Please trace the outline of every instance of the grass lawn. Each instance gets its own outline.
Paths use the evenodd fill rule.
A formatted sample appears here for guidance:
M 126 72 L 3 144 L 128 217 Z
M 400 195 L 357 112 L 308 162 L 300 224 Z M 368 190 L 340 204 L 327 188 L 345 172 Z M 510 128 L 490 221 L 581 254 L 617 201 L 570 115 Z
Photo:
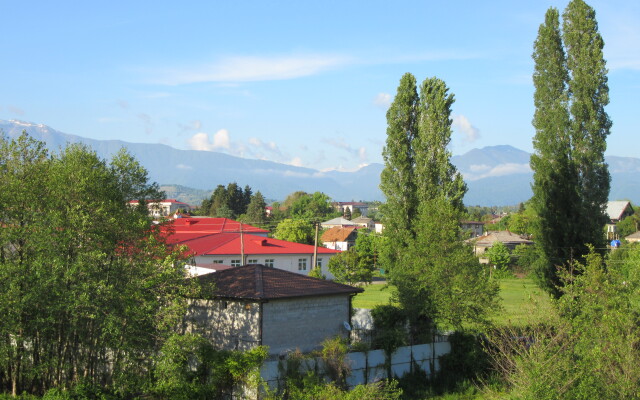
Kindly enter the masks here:
M 550 299 L 547 293 L 537 287 L 533 280 L 529 278 L 512 278 L 500 280 L 500 293 L 503 309 L 495 314 L 491 319 L 498 325 L 504 325 L 508 324 L 521 325 L 543 321 L 553 313 Z M 370 309 L 379 304 L 387 304 L 395 288 L 382 284 L 372 284 L 364 287 L 364 292 L 357 295 L 353 300 L 353 307 Z
M 383 283 L 384 284 L 371 284 L 364 287 L 364 292 L 355 296 L 353 300 L 353 308 L 362 308 L 371 309 L 380 304 L 388 304 L 391 296 L 395 288 L 387 285 Z
M 498 325 L 524 325 L 528 323 L 534 323 L 544 321 L 554 313 L 549 295 L 537 286 L 532 279 L 528 278 L 511 278 L 500 280 L 500 295 L 503 300 L 502 304 L 504 309 L 493 316 L 493 321 Z

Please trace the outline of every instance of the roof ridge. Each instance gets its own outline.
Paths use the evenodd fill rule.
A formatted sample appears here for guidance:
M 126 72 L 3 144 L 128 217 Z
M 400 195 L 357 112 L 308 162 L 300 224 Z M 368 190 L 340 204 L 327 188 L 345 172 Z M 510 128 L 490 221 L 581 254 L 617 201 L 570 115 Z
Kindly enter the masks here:
M 263 276 L 262 265 L 255 265 L 255 277 L 256 289 L 257 297 L 259 298 L 263 298 L 264 296 L 264 287 Z

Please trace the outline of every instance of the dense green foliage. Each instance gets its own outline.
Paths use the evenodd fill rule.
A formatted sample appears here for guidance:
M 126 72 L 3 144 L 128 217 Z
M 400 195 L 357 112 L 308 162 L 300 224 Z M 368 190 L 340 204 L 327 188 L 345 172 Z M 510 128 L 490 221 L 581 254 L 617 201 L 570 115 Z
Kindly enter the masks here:
M 545 265 L 539 272 L 541 283 L 555 296 L 560 296 L 558 267 L 575 258 L 580 259 L 587 253 L 587 245 L 604 248 L 602 228 L 606 222 L 605 209 L 609 194 L 610 178 L 604 156 L 611 123 L 604 109 L 609 101 L 605 62 L 602 55 L 603 42 L 598 31 L 594 10 L 581 0 L 572 0 L 564 11 L 562 33 L 560 28 L 558 11 L 552 7 L 548 10 L 535 42 L 533 55 L 535 66 L 533 78 L 535 88 L 534 101 L 536 109 L 533 121 L 536 132 L 533 143 L 535 151 L 531 158 L 534 179 L 532 204 L 539 218 L 539 230 L 535 236 L 545 258 Z
M 155 229 L 151 228 L 145 207 L 130 208 L 126 201 L 135 197 L 142 200 L 158 198 L 157 186 L 147 182 L 146 171 L 128 154 L 120 151 L 109 164 L 98 158 L 95 153 L 80 145 L 71 145 L 57 154 L 49 156 L 42 145 L 24 134 L 15 140 L 0 138 L 0 244 L 0 375 L 0 391 L 42 393 L 51 388 L 67 389 L 80 383 L 116 387 L 123 392 L 135 389 L 151 365 L 147 354 L 153 351 L 182 315 L 182 294 L 186 288 L 180 254 L 168 251 Z
M 496 368 L 501 371 L 510 391 L 509 398 L 520 399 L 585 399 L 589 398 L 624 399 L 634 399 L 640 397 L 640 350 L 637 345 L 640 339 L 638 299 L 640 294 L 640 276 L 636 267 L 640 261 L 640 247 L 635 247 L 628 252 L 623 262 L 608 262 L 595 252 L 588 254 L 584 265 L 576 263 L 572 265 L 581 273 L 576 275 L 566 272 L 562 274 L 562 296 L 555 305 L 560 316 L 549 324 L 541 325 L 522 331 L 504 330 L 493 335 L 492 341 L 495 347 Z
M 247 185 L 243 191 L 236 182 L 232 182 L 225 187 L 222 185 L 218 185 L 209 199 L 203 200 L 201 207 L 202 213 L 213 217 L 236 218 L 241 215 L 246 213 L 253 196 L 251 188 Z
M 497 241 L 486 251 L 485 255 L 488 257 L 490 265 L 494 266 L 495 269 L 501 271 L 507 271 L 510 265 L 511 261 L 511 254 L 508 248 L 501 242 Z
M 335 255 L 329 260 L 328 267 L 329 272 L 333 275 L 336 282 L 352 285 L 362 282 L 367 283 L 371 282 L 373 275 L 373 264 L 368 262 L 367 258 L 359 255 L 356 248 L 352 248 Z
M 173 335 L 165 342 L 158 355 L 154 375 L 154 386 L 151 390 L 162 398 L 170 400 L 181 400 L 223 398 L 232 394 L 237 396 L 244 394 L 237 391 L 242 389 L 242 384 L 247 384 L 251 387 L 257 387 L 259 383 L 259 369 L 267 356 L 267 348 L 259 347 L 243 352 L 235 351 L 217 351 L 208 340 L 200 336 L 189 334 L 183 335 Z
M 274 233 L 274 237 L 278 239 L 293 242 L 307 244 L 313 244 L 315 232 L 313 224 L 310 221 L 302 219 L 294 219 L 286 218 L 278 224 Z
M 447 148 L 451 137 L 451 106 L 454 100 L 443 81 L 436 78 L 428 78 L 422 83 L 418 97 L 415 78 L 410 74 L 405 74 L 402 78 L 395 98 L 387 113 L 387 141 L 383 153 L 385 167 L 381 175 L 381 188 L 388 200 L 383 209 L 385 233 L 390 245 L 381 254 L 391 281 L 398 289 L 398 299 L 414 325 L 434 322 L 456 327 L 461 327 L 463 322 L 486 323 L 486 314 L 496 306 L 497 287 L 482 270 L 470 247 L 462 243 L 459 222 L 467 214 L 461 201 L 467 189 L 461 176 L 450 162 L 450 153 Z

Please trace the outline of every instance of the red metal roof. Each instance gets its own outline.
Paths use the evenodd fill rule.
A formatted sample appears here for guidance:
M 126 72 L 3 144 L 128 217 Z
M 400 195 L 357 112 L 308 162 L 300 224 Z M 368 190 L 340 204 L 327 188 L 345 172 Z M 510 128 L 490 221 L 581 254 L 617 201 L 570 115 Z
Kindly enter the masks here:
M 162 230 L 166 232 L 171 230 L 175 233 L 180 233 L 185 232 L 207 234 L 219 233 L 240 232 L 241 227 L 243 232 L 248 233 L 267 233 L 270 231 L 250 225 L 226 218 L 194 217 L 189 217 L 187 218 L 179 218 L 175 219 L 166 225 Z
M 222 233 L 201 235 L 188 233 L 184 234 L 180 233 L 174 233 L 168 237 L 168 242 L 172 244 L 178 244 L 188 246 L 193 256 L 208 255 L 237 255 L 241 254 L 241 237 L 240 233 Z M 244 255 L 266 255 L 289 254 L 313 254 L 315 246 L 296 243 L 249 234 L 243 234 L 244 250 Z M 318 246 L 318 254 L 332 254 L 339 253 L 339 251 Z

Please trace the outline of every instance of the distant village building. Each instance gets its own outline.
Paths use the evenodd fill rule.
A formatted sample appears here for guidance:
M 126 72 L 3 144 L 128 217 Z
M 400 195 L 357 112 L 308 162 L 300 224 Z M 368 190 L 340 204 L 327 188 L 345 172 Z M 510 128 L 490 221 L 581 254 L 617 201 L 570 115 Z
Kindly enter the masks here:
M 460 224 L 462 231 L 467 232 L 467 238 L 473 238 L 478 237 L 483 235 L 484 222 L 474 221 L 462 221 Z
M 629 201 L 608 201 L 607 206 L 606 213 L 609 219 L 609 221 L 606 226 L 607 232 L 607 239 L 610 240 L 619 239 L 616 224 L 627 217 L 634 214 L 634 210 Z
M 146 202 L 146 205 L 149 211 L 149 215 L 155 218 L 165 217 L 173 214 L 180 210 L 187 212 L 191 211 L 193 207 L 186 203 L 179 201 L 175 199 L 167 199 L 163 200 L 151 200 Z M 139 205 L 139 200 L 132 200 L 128 202 L 130 207 L 135 207 Z
M 329 229 L 334 227 L 338 227 L 355 226 L 351 221 L 342 217 L 338 217 L 324 222 L 321 222 L 321 227 L 324 229 Z
M 375 228 L 375 222 L 370 218 L 363 216 L 361 216 L 351 220 L 351 223 L 358 226 L 363 227 L 370 230 L 374 230 Z
M 368 205 L 364 203 L 360 202 L 334 202 L 332 204 L 335 209 L 340 212 L 344 215 L 345 212 L 348 208 L 352 216 L 354 213 L 355 209 L 358 209 L 362 216 L 367 216 L 368 212 Z
M 355 245 L 357 235 L 357 231 L 356 227 L 352 226 L 350 227 L 334 227 L 329 229 L 322 234 L 321 241 L 326 248 L 343 251 L 348 250 Z
M 631 243 L 635 243 L 640 242 L 640 231 L 638 231 L 634 233 L 625 237 L 626 240 Z
M 319 348 L 325 339 L 338 336 L 349 337 L 352 310 L 351 298 L 364 290 L 326 280 L 313 278 L 261 265 L 246 265 L 196 277 L 206 293 L 209 286 L 211 295 L 202 299 L 194 300 L 189 307 L 183 326 L 184 331 L 200 333 L 220 349 L 235 350 L 247 350 L 260 345 L 268 346 L 270 354 L 277 355 L 299 349 L 305 353 Z
M 494 245 L 497 242 L 502 242 L 509 250 L 513 250 L 517 246 L 522 244 L 529 245 L 535 244 L 534 242 L 518 234 L 507 231 L 493 231 L 476 238 L 467 239 L 466 242 L 472 244 L 474 248 L 474 252 L 478 257 L 485 253 L 487 249 Z

